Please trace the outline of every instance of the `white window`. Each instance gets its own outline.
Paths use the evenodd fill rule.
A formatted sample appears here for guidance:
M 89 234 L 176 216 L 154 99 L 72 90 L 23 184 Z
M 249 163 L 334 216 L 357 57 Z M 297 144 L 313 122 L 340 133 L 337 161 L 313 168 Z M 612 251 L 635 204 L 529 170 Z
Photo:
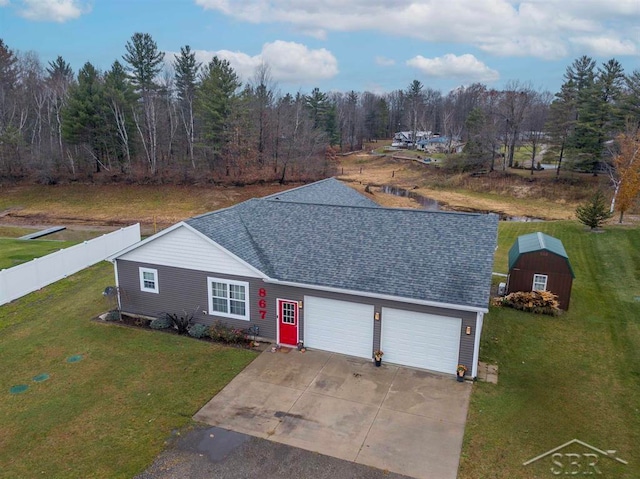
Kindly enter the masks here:
M 156 269 L 146 268 L 140 267 L 139 270 L 140 281 L 140 285 L 141 291 L 156 293 L 159 293 L 158 280 L 158 273 Z
M 547 275 L 535 274 L 534 273 L 533 281 L 533 285 L 532 289 L 535 291 L 546 291 L 547 283 L 547 279 L 548 279 Z
M 247 282 L 216 278 L 207 278 L 208 282 L 209 314 L 236 319 L 249 320 L 249 302 L 248 298 L 249 286 Z

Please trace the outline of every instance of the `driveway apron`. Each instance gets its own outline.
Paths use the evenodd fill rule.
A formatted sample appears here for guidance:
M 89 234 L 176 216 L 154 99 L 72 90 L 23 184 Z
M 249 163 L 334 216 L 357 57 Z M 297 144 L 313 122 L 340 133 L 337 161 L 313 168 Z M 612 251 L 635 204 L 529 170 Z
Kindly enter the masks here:
M 281 350 L 276 353 L 265 351 L 196 414 L 193 419 L 215 426 L 421 479 L 456 479 L 471 388 L 470 382 L 459 383 L 453 377 L 387 364 L 376 369 L 371 361 L 320 351 Z

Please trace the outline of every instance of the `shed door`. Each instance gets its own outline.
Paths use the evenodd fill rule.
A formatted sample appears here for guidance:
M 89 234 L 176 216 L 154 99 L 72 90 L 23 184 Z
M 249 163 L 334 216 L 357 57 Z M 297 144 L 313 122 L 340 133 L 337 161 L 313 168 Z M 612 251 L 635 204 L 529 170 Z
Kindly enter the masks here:
M 370 305 L 309 296 L 305 296 L 303 309 L 304 331 L 304 344 L 308 347 L 365 358 L 371 358 L 373 349 L 373 325 L 374 307 Z
M 462 319 L 388 308 L 382 308 L 381 348 L 384 353 L 383 359 L 391 363 L 421 368 L 445 373 L 454 374 L 458 363 L 460 338 L 462 323 Z

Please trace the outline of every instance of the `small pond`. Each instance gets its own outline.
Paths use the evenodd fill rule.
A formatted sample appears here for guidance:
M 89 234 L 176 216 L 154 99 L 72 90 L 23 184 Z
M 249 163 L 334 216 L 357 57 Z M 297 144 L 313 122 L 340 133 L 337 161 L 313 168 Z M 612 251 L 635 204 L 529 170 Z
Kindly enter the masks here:
M 387 194 L 391 194 L 396 196 L 409 198 L 419 203 L 423 209 L 431 211 L 462 211 L 480 213 L 497 213 L 502 221 L 529 222 L 534 222 L 545 221 L 539 218 L 526 216 L 510 216 L 503 213 L 470 208 L 458 209 L 449 207 L 445 204 L 441 204 L 436 200 L 424 196 L 412 191 L 390 185 L 383 185 L 380 190 Z

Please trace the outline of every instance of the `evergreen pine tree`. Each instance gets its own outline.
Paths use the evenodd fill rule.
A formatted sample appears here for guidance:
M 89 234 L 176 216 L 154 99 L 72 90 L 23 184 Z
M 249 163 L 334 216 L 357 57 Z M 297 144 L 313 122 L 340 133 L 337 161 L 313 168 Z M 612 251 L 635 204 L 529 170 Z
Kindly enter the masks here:
M 62 134 L 64 139 L 72 144 L 87 144 L 95 162 L 96 172 L 101 172 L 101 161 L 108 138 L 105 117 L 106 107 L 104 93 L 104 86 L 102 76 L 99 72 L 91 63 L 87 62 L 79 71 L 77 83 L 70 88 L 68 101 L 62 111 Z
M 180 55 L 175 55 L 175 60 L 173 64 L 175 72 L 176 91 L 179 102 L 179 110 L 187 141 L 189 157 L 193 168 L 196 167 L 194 154 L 195 134 L 195 116 L 194 107 L 198 77 L 198 73 L 201 67 L 201 63 L 197 62 L 195 56 L 195 52 L 191 51 L 190 45 L 181 47 Z
M 203 69 L 200 76 L 200 83 L 196 95 L 197 113 L 203 124 L 203 137 L 211 142 L 215 150 L 219 152 L 226 139 L 228 123 L 236 96 L 236 92 L 241 85 L 238 77 L 228 61 L 214 57 Z
M 579 221 L 593 230 L 600 227 L 603 223 L 612 217 L 613 213 L 609 211 L 604 195 L 601 190 L 598 189 L 587 203 L 576 208 L 576 215 Z

